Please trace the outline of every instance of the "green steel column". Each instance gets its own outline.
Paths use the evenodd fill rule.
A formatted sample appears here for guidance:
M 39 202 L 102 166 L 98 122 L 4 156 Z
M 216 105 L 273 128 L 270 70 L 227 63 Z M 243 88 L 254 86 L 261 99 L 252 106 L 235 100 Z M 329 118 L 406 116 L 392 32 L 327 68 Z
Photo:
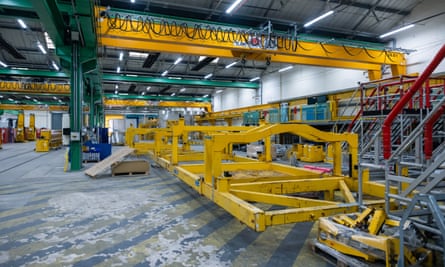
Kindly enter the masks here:
M 70 126 L 72 135 L 70 141 L 70 147 L 71 171 L 76 171 L 82 169 L 82 150 L 81 141 L 82 119 L 82 98 L 83 94 L 82 71 L 81 66 L 79 63 L 80 56 L 79 49 L 79 44 L 77 41 L 73 41 L 72 48 L 72 55 L 71 78 L 71 85 L 70 118 Z M 73 137 L 75 136 L 79 138 Z
M 96 111 L 95 113 L 94 98 L 94 91 L 95 91 L 93 86 L 90 86 L 90 107 L 89 121 L 89 125 L 90 129 L 92 129 L 96 126 L 94 122 L 95 122 L 95 118 L 97 115 Z

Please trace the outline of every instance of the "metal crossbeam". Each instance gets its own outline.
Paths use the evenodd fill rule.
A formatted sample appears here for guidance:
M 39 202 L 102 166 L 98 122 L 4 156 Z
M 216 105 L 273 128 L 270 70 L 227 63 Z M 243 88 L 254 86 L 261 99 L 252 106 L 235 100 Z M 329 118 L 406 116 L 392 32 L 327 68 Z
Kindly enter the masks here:
M 187 33 L 182 36 L 175 36 L 167 34 L 156 34 L 162 32 L 166 27 L 159 23 L 151 23 L 149 27 L 140 27 L 141 21 L 132 21 L 130 17 L 116 17 L 112 15 L 104 17 L 97 27 L 97 31 L 100 36 L 101 44 L 105 46 L 146 51 L 176 53 L 180 50 L 182 54 L 205 55 L 209 57 L 242 58 L 253 60 L 278 62 L 296 64 L 313 65 L 318 66 L 368 70 L 374 78 L 379 78 L 382 64 L 390 64 L 394 75 L 404 74 L 406 70 L 406 64 L 404 54 L 397 52 L 392 52 L 348 46 L 313 42 L 298 40 L 298 44 L 290 40 L 285 40 L 292 42 L 294 46 L 298 45 L 297 50 L 287 49 L 283 47 L 265 48 L 243 45 L 251 36 L 245 32 L 238 35 L 236 40 L 226 41 L 216 41 L 211 38 L 204 38 L 192 39 L 186 36 L 194 32 L 193 25 L 183 28 L 184 26 L 170 25 L 168 33 Z M 202 36 L 215 36 L 214 32 L 201 27 Z M 118 25 L 129 25 L 133 23 L 140 26 L 126 28 L 126 30 L 120 30 Z M 102 7 L 97 7 L 96 14 L 106 10 Z M 153 30 L 148 34 L 146 30 Z M 216 34 L 224 39 L 220 33 Z M 112 13 L 113 9 L 107 12 Z

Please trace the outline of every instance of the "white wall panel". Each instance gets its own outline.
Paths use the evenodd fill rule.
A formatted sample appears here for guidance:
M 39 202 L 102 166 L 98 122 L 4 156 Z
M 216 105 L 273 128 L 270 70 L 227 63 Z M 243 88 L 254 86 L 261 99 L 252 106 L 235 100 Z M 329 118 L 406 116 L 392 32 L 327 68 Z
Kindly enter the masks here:
M 264 76 L 262 80 L 262 103 L 266 103 L 280 100 L 281 96 L 281 87 L 280 83 L 281 83 L 280 75 L 278 73 L 275 73 Z
M 213 98 L 214 110 L 217 111 L 225 110 L 254 105 L 256 104 L 255 100 L 256 94 L 256 89 L 246 89 L 230 88 L 224 90 L 221 94 L 216 94 Z
M 212 107 L 214 111 L 218 111 L 222 110 L 222 93 L 218 93 L 220 94 L 216 94 L 213 96 L 212 103 L 213 107 Z
M 445 22 L 445 14 L 418 23 L 415 27 L 395 35 L 396 41 L 396 46 L 406 49 L 413 49 L 417 51 L 410 53 L 407 57 L 408 73 L 418 72 L 422 72 L 430 62 L 437 52 L 445 43 L 445 32 L 444 28 Z M 445 5 L 443 1 L 431 0 L 425 0 L 416 8 L 412 14 L 407 17 L 405 21 L 409 23 L 425 19 L 425 18 L 438 13 L 444 10 Z M 445 63 L 443 60 L 436 70 L 435 73 L 445 72 Z
M 35 127 L 38 128 L 46 128 L 50 129 L 51 127 L 51 113 L 48 111 L 25 111 L 25 126 L 28 126 L 29 124 L 29 115 L 30 113 L 34 113 L 35 115 Z
M 70 128 L 70 115 L 68 113 L 64 113 L 62 116 L 62 128 Z
M 255 101 L 256 91 L 255 89 L 238 89 L 238 107 L 243 107 L 255 105 Z
M 360 70 L 339 69 L 333 68 L 326 68 L 307 66 L 295 66 L 292 70 L 282 73 L 275 73 L 265 76 L 263 80 L 263 103 L 266 103 L 304 96 L 313 95 L 318 95 L 340 90 L 347 88 L 352 88 L 356 86 L 358 82 L 367 81 L 367 73 Z
M 30 111 L 32 110 L 26 110 L 24 111 L 25 117 L 25 127 L 29 127 L 29 117 L 31 113 L 35 114 L 35 124 L 36 128 L 46 128 L 51 129 L 51 112 L 49 111 L 37 110 Z M 63 113 L 62 118 L 62 127 L 65 128 L 69 128 L 69 114 L 67 113 Z

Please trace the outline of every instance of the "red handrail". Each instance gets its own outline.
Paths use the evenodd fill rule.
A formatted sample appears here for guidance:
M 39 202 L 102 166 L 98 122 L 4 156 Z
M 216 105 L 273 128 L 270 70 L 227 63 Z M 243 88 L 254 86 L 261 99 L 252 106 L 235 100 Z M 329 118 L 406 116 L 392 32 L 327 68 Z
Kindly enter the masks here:
M 383 144 L 383 153 L 385 159 L 389 159 L 391 155 L 391 125 L 393 121 L 396 117 L 402 110 L 405 105 L 410 101 L 414 94 L 418 91 L 421 86 L 431 75 L 436 68 L 441 62 L 445 56 L 445 44 L 442 47 L 424 71 L 415 82 L 413 85 L 396 104 L 388 115 L 383 124 L 382 130 Z

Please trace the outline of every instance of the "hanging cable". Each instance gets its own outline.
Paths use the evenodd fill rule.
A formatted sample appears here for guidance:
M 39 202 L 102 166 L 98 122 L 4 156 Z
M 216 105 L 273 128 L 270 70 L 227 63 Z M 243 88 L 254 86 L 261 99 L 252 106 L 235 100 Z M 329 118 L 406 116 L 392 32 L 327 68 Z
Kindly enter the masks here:
M 145 17 L 141 16 L 133 17 L 130 15 L 123 16 L 117 12 L 112 15 L 106 12 L 107 25 L 109 29 L 127 32 L 142 32 L 148 34 L 153 34 L 159 36 L 169 36 L 179 38 L 185 37 L 194 40 L 208 40 L 217 42 L 248 43 L 249 39 L 248 36 L 259 36 L 261 45 L 268 50 L 277 47 L 281 49 L 290 50 L 295 52 L 298 46 L 297 38 L 286 34 L 276 34 L 272 33 L 271 24 L 269 23 L 268 32 L 246 30 L 229 27 L 216 26 L 205 24 L 195 23 L 191 26 L 186 22 L 180 22 L 173 20 L 160 19 L 156 20 L 151 17 Z

